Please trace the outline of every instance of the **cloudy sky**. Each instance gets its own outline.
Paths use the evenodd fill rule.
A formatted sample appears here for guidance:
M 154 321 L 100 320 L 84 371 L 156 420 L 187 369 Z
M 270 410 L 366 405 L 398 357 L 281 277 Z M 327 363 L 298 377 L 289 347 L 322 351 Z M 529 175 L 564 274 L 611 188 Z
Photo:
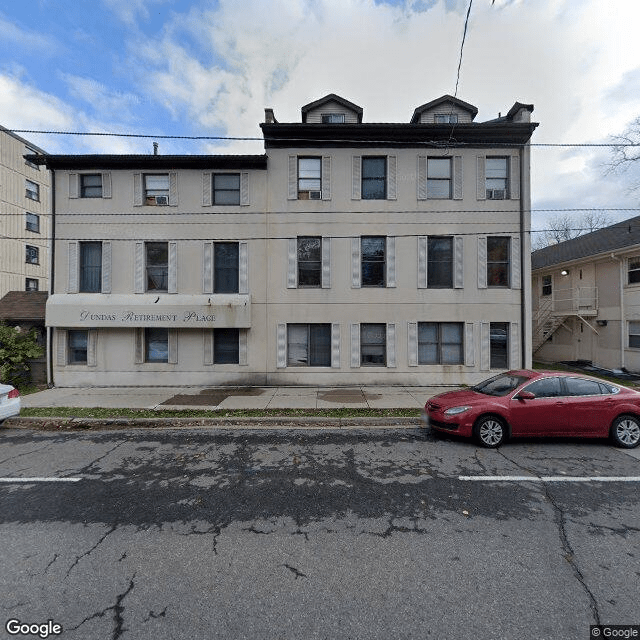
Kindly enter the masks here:
M 279 122 L 299 121 L 301 106 L 333 91 L 363 107 L 367 122 L 408 122 L 415 107 L 454 90 L 459 52 L 468 0 L 78 0 L 33 0 L 0 4 L 0 124 L 11 129 L 110 132 L 187 136 L 259 137 L 265 107 L 273 107 Z M 533 143 L 608 143 L 640 115 L 640 3 L 636 0 L 494 0 L 473 0 L 457 96 L 479 107 L 477 122 L 503 114 L 517 101 L 535 104 L 534 118 L 539 124 Z M 640 170 L 622 175 L 604 175 L 609 149 L 589 147 L 533 148 L 533 209 L 597 208 L 638 208 L 640 192 L 629 190 L 640 178 Z M 51 153 L 150 153 L 150 139 L 23 134 Z M 161 141 L 161 153 L 262 153 L 261 142 Z M 534 228 L 543 228 L 549 214 L 534 210 Z M 639 211 L 609 212 L 615 220 L 635 216 Z

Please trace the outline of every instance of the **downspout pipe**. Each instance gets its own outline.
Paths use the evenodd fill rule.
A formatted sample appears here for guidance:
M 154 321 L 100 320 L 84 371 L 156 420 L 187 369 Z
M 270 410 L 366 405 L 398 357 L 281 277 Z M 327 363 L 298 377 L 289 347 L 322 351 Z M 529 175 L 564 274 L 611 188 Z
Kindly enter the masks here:
M 55 170 L 51 168 L 51 240 L 50 263 L 49 286 L 49 296 L 52 296 L 55 290 L 55 250 L 56 244 L 55 240 L 56 186 L 56 179 Z M 52 330 L 50 326 L 46 326 L 47 338 L 47 383 L 49 387 L 53 386 L 53 349 Z
M 521 293 L 520 305 L 521 319 L 521 365 L 524 369 L 527 365 L 528 346 L 527 343 L 527 328 L 529 320 L 526 312 L 527 292 L 530 291 L 530 273 L 525 269 L 527 258 L 530 260 L 530 250 L 527 251 L 526 235 L 529 230 L 525 228 L 526 217 L 525 204 L 524 202 L 529 193 L 529 186 L 525 194 L 525 187 L 523 177 L 526 174 L 524 165 L 526 156 L 527 166 L 527 170 L 529 167 L 529 157 L 525 153 L 525 145 L 522 145 L 520 152 L 521 157 L 519 165 L 520 171 L 519 179 L 520 181 L 520 196 L 519 200 L 520 210 L 520 253 Z

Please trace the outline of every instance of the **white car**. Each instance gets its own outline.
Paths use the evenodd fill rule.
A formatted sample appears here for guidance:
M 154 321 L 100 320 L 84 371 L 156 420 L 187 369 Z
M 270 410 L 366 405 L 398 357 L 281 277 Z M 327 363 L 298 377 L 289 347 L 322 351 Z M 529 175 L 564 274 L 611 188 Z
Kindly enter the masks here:
M 20 414 L 21 402 L 19 391 L 11 385 L 0 384 L 0 422 L 9 417 Z

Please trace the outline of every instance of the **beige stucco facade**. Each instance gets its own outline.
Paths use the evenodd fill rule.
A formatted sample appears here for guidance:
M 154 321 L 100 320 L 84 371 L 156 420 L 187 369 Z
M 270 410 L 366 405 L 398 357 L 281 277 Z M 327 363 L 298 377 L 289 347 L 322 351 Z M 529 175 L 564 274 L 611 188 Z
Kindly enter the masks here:
M 231 385 L 470 384 L 488 376 L 496 343 L 494 323 L 507 323 L 503 339 L 508 367 L 530 366 L 531 331 L 529 240 L 529 155 L 527 142 L 534 126 L 525 121 L 516 127 L 523 144 L 432 147 L 393 139 L 393 131 L 384 130 L 385 144 L 348 143 L 360 130 L 356 114 L 346 114 L 344 142 L 315 141 L 315 131 L 328 131 L 312 108 L 306 114 L 302 143 L 278 139 L 279 123 L 264 124 L 266 156 L 226 157 L 219 156 L 49 157 L 56 184 L 56 236 L 53 292 L 48 304 L 47 323 L 52 329 L 51 370 L 55 385 Z M 443 287 L 428 286 L 428 237 L 451 237 L 451 285 Z M 216 293 L 218 242 L 237 244 L 237 285 L 233 293 Z M 368 287 L 363 278 L 362 237 L 383 238 L 384 282 Z M 508 198 L 486 200 L 484 168 L 487 156 L 504 158 L 509 170 Z M 82 242 L 101 242 L 100 292 L 81 292 Z M 312 364 L 312 337 L 302 348 L 309 362 L 292 361 L 293 328 L 322 326 L 324 354 L 321 365 Z M 509 255 L 504 284 L 493 286 L 487 280 L 487 238 L 506 238 Z M 384 158 L 385 198 L 363 199 L 362 157 Z M 308 287 L 300 283 L 299 238 L 319 238 L 318 284 Z M 430 158 L 450 159 L 450 197 L 430 199 L 425 171 Z M 297 189 L 299 158 L 317 158 L 323 170 L 316 199 L 300 198 Z M 166 291 L 148 290 L 147 243 L 166 244 Z M 227 173 L 239 176 L 239 204 L 211 205 L 212 177 Z M 139 195 L 145 175 L 168 175 L 169 197 L 160 206 Z M 454 323 L 460 337 L 454 346 L 423 343 L 425 323 L 441 332 L 440 323 Z M 216 361 L 215 342 L 223 329 L 238 329 L 232 363 Z M 164 362 L 148 362 L 149 328 L 167 329 Z M 82 175 L 101 174 L 102 197 L 82 197 Z M 86 361 L 74 362 L 68 339 L 86 331 Z M 375 324 L 376 362 L 366 361 L 362 338 Z M 456 364 L 426 363 L 424 353 L 442 353 L 453 348 Z M 317 107 L 335 113 L 351 103 L 328 100 Z
M 27 280 L 40 291 L 46 291 L 48 287 L 49 253 L 51 233 L 50 202 L 50 172 L 43 166 L 35 166 L 25 161 L 24 154 L 42 152 L 32 144 L 0 127 L 0 300 L 8 291 L 24 291 L 27 287 Z M 38 186 L 36 190 L 27 187 L 27 181 Z M 27 246 L 35 248 L 27 254 Z

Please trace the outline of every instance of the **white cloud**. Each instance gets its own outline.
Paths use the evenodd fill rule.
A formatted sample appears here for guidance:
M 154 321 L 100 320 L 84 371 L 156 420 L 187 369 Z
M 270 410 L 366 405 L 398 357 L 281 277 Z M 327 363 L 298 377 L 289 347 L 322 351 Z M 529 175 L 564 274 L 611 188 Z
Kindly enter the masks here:
M 128 25 L 134 25 L 139 16 L 143 19 L 149 17 L 149 5 L 160 4 L 168 2 L 170 0 L 101 0 L 122 22 Z
M 34 51 L 41 53 L 49 54 L 58 51 L 60 47 L 59 43 L 53 38 L 36 31 L 24 29 L 10 21 L 0 14 L 0 39 L 5 43 L 9 43 L 29 51 L 33 54 Z

